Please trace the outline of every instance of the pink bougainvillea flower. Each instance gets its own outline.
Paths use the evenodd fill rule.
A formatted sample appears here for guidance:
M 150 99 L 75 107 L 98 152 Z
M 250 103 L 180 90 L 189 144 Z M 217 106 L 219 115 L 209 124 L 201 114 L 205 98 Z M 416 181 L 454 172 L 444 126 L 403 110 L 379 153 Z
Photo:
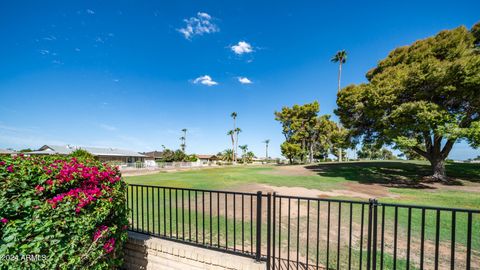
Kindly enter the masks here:
M 39 185 L 38 184 L 35 188 L 38 194 L 39 193 L 41 192 L 44 191 L 45 188 Z
M 1 218 L 0 221 L 1 223 L 6 224 L 9 220 L 5 218 Z
M 93 234 L 93 241 L 95 241 L 99 238 L 103 237 L 103 235 L 104 235 L 107 230 L 108 232 L 108 227 L 104 225 L 100 226 L 97 231 Z
M 110 238 L 104 245 L 103 247 L 106 253 L 110 253 L 114 250 L 115 242 L 115 238 Z
M 11 173 L 15 172 L 14 171 L 13 165 L 11 165 L 7 167 L 7 171 Z
M 108 231 L 108 227 L 105 225 L 101 225 L 94 234 L 93 239 L 95 241 L 103 236 L 106 231 Z
M 5 162 L 4 161 L 0 161 L 0 166 L 4 166 L 5 164 Z

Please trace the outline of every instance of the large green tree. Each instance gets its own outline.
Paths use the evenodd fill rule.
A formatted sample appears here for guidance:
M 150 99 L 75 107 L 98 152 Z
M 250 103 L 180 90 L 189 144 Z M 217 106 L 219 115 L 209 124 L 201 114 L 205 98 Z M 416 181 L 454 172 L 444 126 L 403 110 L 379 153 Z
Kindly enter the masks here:
M 308 156 L 308 162 L 311 163 L 316 159 L 326 159 L 329 153 L 337 154 L 342 152 L 338 149 L 346 149 L 351 145 L 348 131 L 338 125 L 330 119 L 330 115 L 324 115 L 318 116 L 319 108 L 319 103 L 315 102 L 302 105 L 295 105 L 291 107 L 283 107 L 280 112 L 275 112 L 276 120 L 281 123 L 286 142 L 281 146 L 282 154 L 291 161 L 298 160 L 301 162 L 306 162 Z
M 282 123 L 282 131 L 287 142 L 292 143 L 299 144 L 301 149 L 300 158 L 303 163 L 306 159 L 306 153 L 311 149 L 310 145 L 312 144 L 312 136 L 316 122 L 317 115 L 319 111 L 319 104 L 316 100 L 315 102 L 302 105 L 294 105 L 291 107 L 283 107 L 281 111 L 275 113 L 275 119 Z
M 434 36 L 394 50 L 374 68 L 367 73 L 368 83 L 348 86 L 340 91 L 337 98 L 338 109 L 336 111 L 345 127 L 351 130 L 354 135 L 367 140 L 390 144 L 404 151 L 412 150 L 430 161 L 434 180 L 448 181 L 445 170 L 444 162 L 457 141 L 465 140 L 472 146 L 477 148 L 480 144 L 480 27 L 477 23 L 470 31 L 464 27 L 443 31 Z

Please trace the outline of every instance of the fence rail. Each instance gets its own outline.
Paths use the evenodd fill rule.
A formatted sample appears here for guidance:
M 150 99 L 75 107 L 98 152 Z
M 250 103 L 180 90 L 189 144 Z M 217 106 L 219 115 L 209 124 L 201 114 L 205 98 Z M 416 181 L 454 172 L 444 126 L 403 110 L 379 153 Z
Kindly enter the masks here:
M 130 210 L 130 230 L 203 247 L 253 258 L 260 261 L 266 261 L 268 269 L 480 269 L 480 210 L 383 203 L 373 199 L 362 201 L 304 197 L 257 193 L 136 185 L 128 185 L 127 206 Z

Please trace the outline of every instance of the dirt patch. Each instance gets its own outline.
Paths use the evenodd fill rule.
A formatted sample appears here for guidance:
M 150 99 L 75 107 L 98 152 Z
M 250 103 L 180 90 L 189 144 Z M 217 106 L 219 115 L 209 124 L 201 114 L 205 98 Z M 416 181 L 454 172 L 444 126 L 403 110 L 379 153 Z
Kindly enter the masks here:
M 315 189 L 309 189 L 302 187 L 290 187 L 282 186 L 278 187 L 265 184 L 252 184 L 236 186 L 234 190 L 245 192 L 252 192 L 261 191 L 265 193 L 271 193 L 276 192 L 280 195 L 308 197 L 318 198 L 335 197 L 339 196 L 346 197 L 350 197 L 366 199 L 377 197 L 383 197 L 398 198 L 399 196 L 388 192 L 388 189 L 380 185 L 365 185 L 354 183 L 348 183 L 344 186 L 349 189 L 337 189 L 329 191 L 323 191 Z

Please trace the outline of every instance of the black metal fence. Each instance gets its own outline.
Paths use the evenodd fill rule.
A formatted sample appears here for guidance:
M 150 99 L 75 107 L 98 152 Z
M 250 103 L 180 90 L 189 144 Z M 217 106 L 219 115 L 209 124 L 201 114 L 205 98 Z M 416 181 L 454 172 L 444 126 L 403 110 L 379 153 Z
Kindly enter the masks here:
M 130 210 L 130 230 L 195 245 L 254 258 L 258 260 L 265 260 L 267 247 L 261 245 L 267 243 L 266 236 L 267 228 L 266 219 L 270 214 L 262 211 L 270 209 L 267 204 L 269 195 L 262 194 L 262 192 L 254 193 L 193 189 L 130 184 L 128 188 L 127 197 L 127 206 Z M 266 232 L 262 238 L 262 231 Z
M 244 256 L 267 262 L 268 269 L 480 269 L 480 210 L 476 210 L 382 203 L 374 199 L 367 201 L 341 200 L 268 194 L 166 187 L 135 185 L 129 185 L 127 195 L 127 205 L 131 212 L 131 230 L 164 238 Z

